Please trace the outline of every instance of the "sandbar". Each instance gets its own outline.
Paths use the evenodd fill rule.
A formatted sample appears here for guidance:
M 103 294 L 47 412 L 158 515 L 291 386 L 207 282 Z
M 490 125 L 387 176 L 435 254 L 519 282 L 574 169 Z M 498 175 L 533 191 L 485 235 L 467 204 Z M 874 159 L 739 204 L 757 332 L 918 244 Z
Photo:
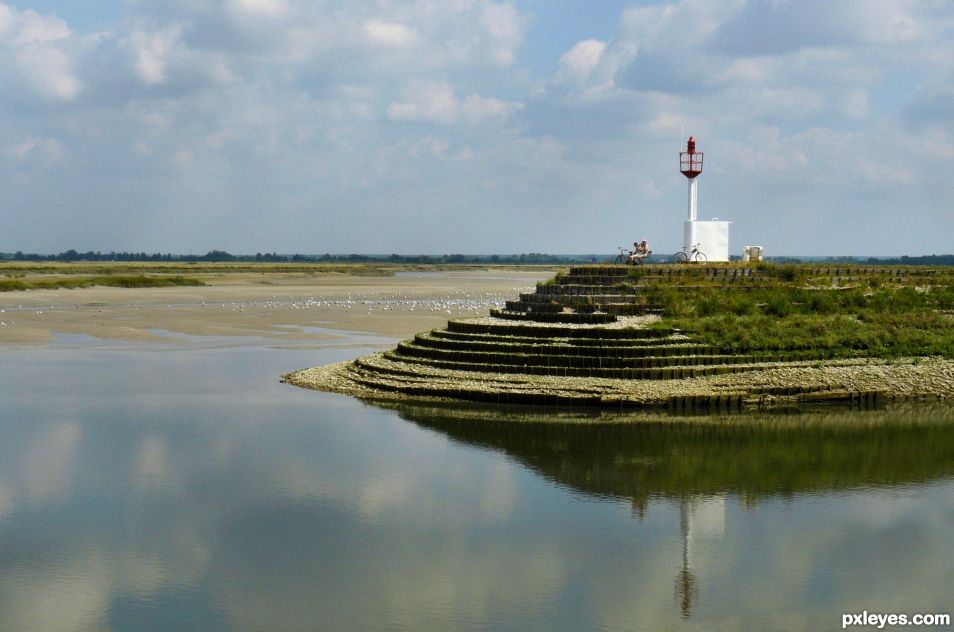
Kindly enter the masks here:
M 444 326 L 449 318 L 486 315 L 490 309 L 552 275 L 555 269 L 548 267 L 521 269 L 474 269 L 399 273 L 393 276 L 358 276 L 336 273 L 309 275 L 270 272 L 212 275 L 201 279 L 208 285 L 197 287 L 139 288 L 96 287 L 71 289 L 0 292 L 0 344 L 40 344 L 52 342 L 58 334 L 83 334 L 106 340 L 176 343 L 176 335 L 233 338 L 238 346 L 244 337 L 252 336 L 280 343 L 318 343 L 329 338 L 328 330 L 359 332 L 395 337 L 410 336 L 417 332 Z

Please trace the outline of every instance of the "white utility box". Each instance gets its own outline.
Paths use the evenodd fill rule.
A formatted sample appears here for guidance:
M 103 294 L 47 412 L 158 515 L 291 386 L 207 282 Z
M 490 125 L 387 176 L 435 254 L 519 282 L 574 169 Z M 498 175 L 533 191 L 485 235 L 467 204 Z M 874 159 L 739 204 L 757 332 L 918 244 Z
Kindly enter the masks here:
M 708 262 L 729 262 L 729 221 L 713 220 L 708 221 L 698 220 L 694 221 L 688 220 L 684 222 L 684 243 L 690 245 L 699 244 L 699 250 L 706 255 Z

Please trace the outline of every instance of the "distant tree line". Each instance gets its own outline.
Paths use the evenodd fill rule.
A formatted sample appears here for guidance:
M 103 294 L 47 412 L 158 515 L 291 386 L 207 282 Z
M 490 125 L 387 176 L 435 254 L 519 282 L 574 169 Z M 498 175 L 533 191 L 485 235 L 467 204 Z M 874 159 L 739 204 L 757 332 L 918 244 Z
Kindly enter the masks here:
M 797 263 L 802 262 L 825 263 L 859 264 L 878 265 L 920 265 L 943 266 L 954 265 L 954 253 L 945 255 L 933 255 L 911 256 L 905 255 L 898 257 L 863 257 L 843 256 L 821 257 L 767 257 L 767 259 L 775 263 Z
M 17 252 L 12 254 L 0 253 L 0 259 L 37 262 L 76 262 L 80 261 L 105 262 L 231 262 L 360 263 L 437 264 L 447 263 L 474 264 L 557 264 L 601 261 L 604 257 L 589 255 L 570 256 L 529 253 L 509 255 L 473 255 L 455 254 L 433 255 L 407 255 L 327 254 L 319 255 L 259 253 L 252 255 L 235 255 L 219 250 L 212 250 L 203 255 L 161 253 L 109 252 L 92 251 L 82 252 L 71 249 L 57 254 L 45 254 Z
M 102 262 L 116 261 L 121 262 L 178 262 L 201 261 L 207 262 L 228 261 L 255 260 L 255 257 L 237 257 L 223 251 L 214 250 L 202 255 L 175 255 L 170 253 L 122 252 L 111 252 L 105 253 L 98 251 L 79 252 L 73 249 L 61 253 L 53 254 L 26 253 L 18 251 L 8 258 L 17 261 L 27 261 L 40 262 L 44 261 L 73 262 L 83 261 Z M 285 256 L 274 260 L 287 261 Z
M 868 258 L 867 263 L 874 263 L 896 265 L 944 265 L 942 266 L 954 265 L 954 254 L 946 255 L 905 256 L 895 258 Z
M 233 262 L 330 263 L 459 264 L 545 264 L 558 265 L 576 263 L 595 263 L 609 261 L 612 257 L 608 255 L 555 255 L 540 253 L 530 253 L 506 255 L 474 255 L 454 254 L 432 255 L 412 255 L 326 254 L 318 255 L 263 253 L 234 255 L 222 250 L 212 250 L 203 255 L 135 252 L 107 252 L 93 251 L 81 252 L 71 249 L 57 254 L 25 253 L 21 251 L 13 253 L 0 253 L 0 260 L 7 260 L 41 262 L 46 261 L 71 262 L 83 261 L 100 262 Z M 943 266 L 954 265 L 954 254 L 937 255 L 886 257 L 856 257 L 848 256 L 826 257 L 766 257 L 771 261 L 778 263 L 812 262 L 881 265 L 926 265 Z M 650 262 L 669 261 L 669 256 L 655 257 Z

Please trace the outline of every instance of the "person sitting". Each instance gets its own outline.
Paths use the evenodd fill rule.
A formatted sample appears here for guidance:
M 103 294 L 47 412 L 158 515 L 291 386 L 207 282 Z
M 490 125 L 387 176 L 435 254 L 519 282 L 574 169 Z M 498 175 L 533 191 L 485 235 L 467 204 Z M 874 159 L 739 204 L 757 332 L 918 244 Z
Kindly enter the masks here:
M 637 253 L 639 249 L 639 243 L 634 241 L 633 245 L 633 249 L 627 257 L 626 262 L 628 264 L 633 264 L 637 263 Z
M 636 264 L 640 262 L 651 254 L 651 250 L 649 250 L 648 242 L 645 239 L 640 242 L 634 242 L 634 252 L 629 256 L 628 261 L 630 263 Z

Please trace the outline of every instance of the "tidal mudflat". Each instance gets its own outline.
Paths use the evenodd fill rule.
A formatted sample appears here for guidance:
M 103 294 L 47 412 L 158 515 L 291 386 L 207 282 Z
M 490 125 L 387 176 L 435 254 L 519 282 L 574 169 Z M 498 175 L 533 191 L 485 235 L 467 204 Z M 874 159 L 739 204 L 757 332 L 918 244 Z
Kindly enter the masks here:
M 330 271 L 324 265 L 302 266 L 286 273 L 277 266 L 244 266 L 240 272 L 214 267 L 201 268 L 189 276 L 205 285 L 150 288 L 89 287 L 0 292 L 0 343 L 23 343 L 50 342 L 55 334 L 83 334 L 106 340 L 171 342 L 174 334 L 205 336 L 260 336 L 272 340 L 298 343 L 324 339 L 322 334 L 311 329 L 317 327 L 405 336 L 445 324 L 449 317 L 483 315 L 520 291 L 526 291 L 538 281 L 553 275 L 553 268 L 514 270 L 459 267 L 453 270 L 434 273 L 355 266 L 342 268 L 359 274 Z M 90 265 L 91 273 L 78 266 L 45 266 L 27 276 L 27 281 L 89 276 L 103 267 Z M 116 271 L 127 274 L 140 268 L 130 265 L 116 267 Z M 154 276 L 165 268 L 147 267 L 146 272 Z M 0 266 L 0 273 L 12 274 L 13 268 Z
M 149 290 L 90 289 L 0 294 L 3 321 L 30 322 L 33 334 L 0 342 L 0 560 L 0 629 L 74 630 L 193 629 L 216 630 L 301 629 L 804 630 L 839 629 L 844 612 L 950 613 L 954 561 L 948 554 L 954 520 L 954 414 L 945 406 L 898 406 L 869 411 L 698 417 L 457 405 L 367 404 L 347 396 L 281 385 L 277 376 L 297 367 L 334 363 L 388 348 L 417 331 L 440 325 L 463 296 L 508 294 L 537 280 L 504 275 L 491 280 L 444 273 L 425 277 L 341 278 L 332 289 L 202 287 Z M 373 292 L 383 302 L 355 305 Z M 460 311 L 490 309 L 466 302 Z

